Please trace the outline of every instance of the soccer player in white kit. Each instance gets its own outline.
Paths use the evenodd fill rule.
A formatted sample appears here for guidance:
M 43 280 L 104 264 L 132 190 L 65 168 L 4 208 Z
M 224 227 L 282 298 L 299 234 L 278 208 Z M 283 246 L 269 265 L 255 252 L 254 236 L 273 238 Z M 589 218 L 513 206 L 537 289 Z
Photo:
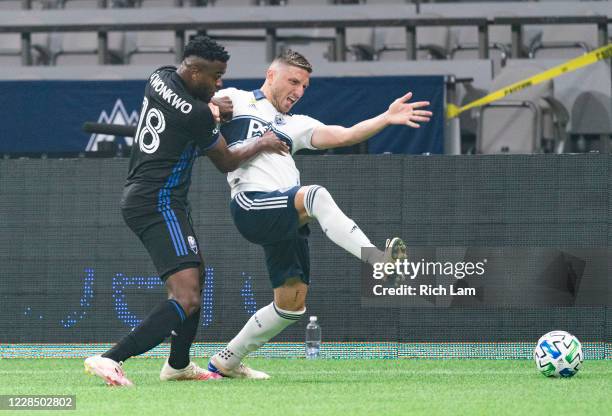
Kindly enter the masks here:
M 231 213 L 239 232 L 249 241 L 263 246 L 274 293 L 274 301 L 256 312 L 225 348 L 212 357 L 209 363 L 209 370 L 227 377 L 262 379 L 270 378 L 267 374 L 244 366 L 241 361 L 249 353 L 259 348 L 287 327 L 299 320 L 304 313 L 309 281 L 308 221 L 316 219 L 329 239 L 363 261 L 370 263 L 393 260 L 405 257 L 405 245 L 400 238 L 388 239 L 384 252 L 377 249 L 355 223 L 342 212 L 326 189 L 319 185 L 305 186 L 300 185 L 300 174 L 291 155 L 301 149 L 327 149 L 352 145 L 365 141 L 389 125 L 404 125 L 418 129 L 420 122 L 427 122 L 433 113 L 422 108 L 429 106 L 427 101 L 409 103 L 412 94 L 408 93 L 392 102 L 386 112 L 348 128 L 334 125 L 326 125 L 308 116 L 291 114 L 290 110 L 303 95 L 309 83 L 312 66 L 301 54 L 288 50 L 274 60 L 267 71 L 265 81 L 260 90 L 246 91 L 230 88 L 219 90 L 217 97 L 229 96 L 233 104 L 233 119 L 220 127 L 229 147 L 245 145 L 271 131 L 289 146 L 291 154 L 260 153 L 226 176 L 231 189 Z M 362 252 L 362 248 L 373 248 Z

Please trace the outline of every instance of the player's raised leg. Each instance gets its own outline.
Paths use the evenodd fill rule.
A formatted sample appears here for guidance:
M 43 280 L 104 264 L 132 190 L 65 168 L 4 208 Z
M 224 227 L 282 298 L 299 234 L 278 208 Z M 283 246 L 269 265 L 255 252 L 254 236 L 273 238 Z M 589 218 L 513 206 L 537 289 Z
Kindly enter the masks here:
M 405 243 L 398 237 L 387 239 L 384 252 L 376 248 L 353 220 L 346 216 L 336 203 L 326 188 L 318 185 L 300 187 L 295 197 L 295 207 L 298 212 L 300 224 L 305 224 L 313 218 L 317 220 L 326 236 L 336 244 L 363 261 L 372 264 L 378 262 L 390 262 L 407 257 Z M 362 250 L 362 248 L 371 248 L 371 250 Z

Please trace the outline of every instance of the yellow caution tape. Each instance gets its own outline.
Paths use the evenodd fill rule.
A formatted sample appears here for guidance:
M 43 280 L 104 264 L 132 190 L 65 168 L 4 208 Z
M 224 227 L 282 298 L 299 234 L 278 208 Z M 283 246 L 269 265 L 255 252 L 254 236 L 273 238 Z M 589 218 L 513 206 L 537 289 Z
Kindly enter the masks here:
M 517 82 L 493 92 L 479 99 L 460 107 L 453 104 L 447 104 L 447 109 L 446 114 L 448 119 L 456 117 L 461 113 L 472 108 L 481 106 L 501 99 L 511 94 L 559 76 L 565 73 L 570 72 L 597 62 L 601 60 L 612 58 L 612 43 L 590 52 L 535 75 L 529 78 Z

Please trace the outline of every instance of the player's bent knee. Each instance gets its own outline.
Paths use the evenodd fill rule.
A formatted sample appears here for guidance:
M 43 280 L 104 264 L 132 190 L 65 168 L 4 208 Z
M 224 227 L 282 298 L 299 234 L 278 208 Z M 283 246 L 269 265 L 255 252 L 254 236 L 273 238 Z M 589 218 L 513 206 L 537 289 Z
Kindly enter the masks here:
M 194 291 L 190 293 L 184 292 L 180 294 L 176 295 L 171 295 L 171 298 L 177 301 L 181 306 L 185 312 L 186 316 L 190 316 L 195 313 L 200 309 L 201 303 L 201 297 L 199 291 Z
M 317 185 L 310 186 L 305 195 L 304 202 L 304 206 L 306 211 L 310 217 L 317 218 L 317 213 L 321 208 L 330 204 L 334 204 L 333 198 L 329 192 L 325 187 Z
M 296 312 L 304 310 L 308 287 L 300 278 L 297 277 L 288 279 L 282 286 L 274 289 L 274 302 L 276 306 L 284 310 Z
M 304 310 L 305 308 L 305 303 L 304 301 L 298 302 L 280 302 L 274 301 L 275 305 L 279 308 L 288 311 L 295 312 L 299 312 Z

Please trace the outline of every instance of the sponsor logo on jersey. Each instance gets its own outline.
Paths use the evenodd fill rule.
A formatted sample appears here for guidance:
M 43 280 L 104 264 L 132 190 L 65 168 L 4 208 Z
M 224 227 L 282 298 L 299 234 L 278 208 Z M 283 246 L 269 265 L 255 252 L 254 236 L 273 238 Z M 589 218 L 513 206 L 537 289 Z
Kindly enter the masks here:
M 188 236 L 187 238 L 190 249 L 195 253 L 193 254 L 198 254 L 198 248 L 196 239 L 192 236 Z
M 129 114 L 124 105 L 121 99 L 117 99 L 113 108 L 109 115 L 104 109 L 98 118 L 97 123 L 103 123 L 125 125 L 137 125 L 139 118 L 139 114 L 135 109 Z M 90 152 L 94 152 L 98 151 L 98 144 L 102 142 L 115 142 L 116 136 L 104 134 L 94 134 L 91 135 L 85 150 Z M 125 145 L 132 146 L 134 138 L 128 137 L 123 138 Z
M 288 135 L 280 130 L 280 128 L 276 128 L 269 122 L 263 119 L 250 115 L 241 115 L 233 118 L 233 120 L 225 124 L 221 128 L 221 133 L 225 138 L 228 144 L 228 149 L 245 141 L 261 137 L 267 132 L 271 130 L 275 133 L 277 137 L 288 145 L 291 150 L 292 146 L 292 140 Z
M 267 132 L 271 128 L 269 124 L 262 122 L 258 120 L 252 119 L 249 122 L 249 126 L 247 131 L 246 138 L 260 137 Z

